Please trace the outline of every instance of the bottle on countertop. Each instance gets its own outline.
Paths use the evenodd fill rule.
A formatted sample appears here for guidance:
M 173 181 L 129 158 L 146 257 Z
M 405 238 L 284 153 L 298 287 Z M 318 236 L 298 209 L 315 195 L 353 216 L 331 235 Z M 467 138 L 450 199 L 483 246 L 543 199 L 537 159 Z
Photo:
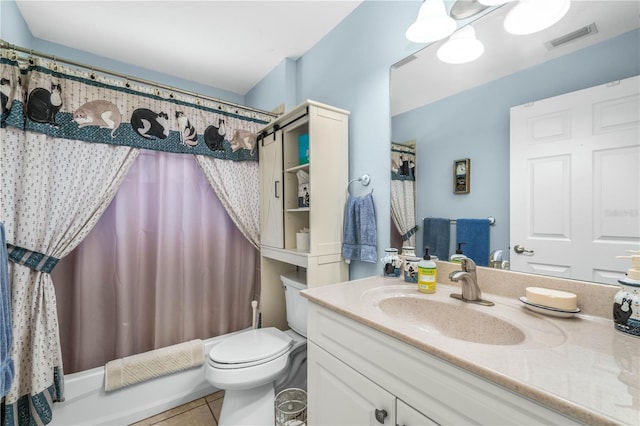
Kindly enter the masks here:
M 625 259 L 630 259 L 632 263 L 624 278 L 617 280 L 620 287 L 619 291 L 614 295 L 613 306 L 613 317 L 615 329 L 622 332 L 633 336 L 640 337 L 640 251 L 630 251 L 632 255 L 618 256 L 616 258 Z
M 418 264 L 418 291 L 425 293 L 434 293 L 436 290 L 436 286 L 437 272 L 436 263 L 432 260 L 429 254 L 429 247 L 425 247 L 425 251 L 424 258 Z
M 463 254 L 462 247 L 461 249 L 462 244 L 466 244 L 466 242 L 458 242 L 456 252 L 450 256 L 450 261 L 454 263 L 461 263 L 461 259 L 467 257 Z
M 398 250 L 395 248 L 385 248 L 385 256 L 381 260 L 383 267 L 383 276 L 389 278 L 394 278 L 399 277 L 400 273 L 401 260 L 398 254 Z

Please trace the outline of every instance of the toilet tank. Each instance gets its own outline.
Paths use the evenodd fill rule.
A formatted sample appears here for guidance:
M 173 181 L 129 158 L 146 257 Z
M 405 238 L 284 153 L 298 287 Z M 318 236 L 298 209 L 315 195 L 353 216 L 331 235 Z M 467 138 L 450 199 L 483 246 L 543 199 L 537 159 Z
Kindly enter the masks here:
M 300 291 L 307 289 L 306 280 L 306 272 L 299 271 L 281 275 L 281 279 L 283 283 L 285 291 L 285 298 L 287 322 L 290 328 L 299 334 L 306 337 L 307 333 L 307 299 L 300 295 Z

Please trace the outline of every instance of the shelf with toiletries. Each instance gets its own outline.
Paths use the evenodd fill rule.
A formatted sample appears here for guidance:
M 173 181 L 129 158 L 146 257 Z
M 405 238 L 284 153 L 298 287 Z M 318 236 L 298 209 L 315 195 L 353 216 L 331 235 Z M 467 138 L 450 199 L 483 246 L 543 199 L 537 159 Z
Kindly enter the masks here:
M 309 163 L 307 162 L 308 163 L 298 165 L 284 170 L 287 173 L 292 173 L 294 174 L 298 172 L 298 170 L 303 170 L 308 172 L 309 168 Z
M 344 207 L 346 200 L 344 186 L 348 179 L 348 112 L 337 108 L 307 100 L 261 129 L 260 151 L 261 207 L 261 279 L 264 297 L 263 302 L 279 306 L 281 289 L 280 274 L 304 267 L 307 273 L 307 286 L 312 287 L 348 280 L 348 266 L 341 257 Z M 272 318 L 263 308 L 263 321 L 265 325 L 279 326 L 284 319 L 275 308 Z

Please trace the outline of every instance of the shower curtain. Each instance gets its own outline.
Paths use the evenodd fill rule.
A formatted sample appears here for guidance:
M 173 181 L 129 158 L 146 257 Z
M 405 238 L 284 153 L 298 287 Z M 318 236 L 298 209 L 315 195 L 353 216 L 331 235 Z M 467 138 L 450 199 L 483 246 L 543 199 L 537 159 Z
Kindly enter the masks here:
M 251 300 L 257 297 L 258 252 L 234 224 L 192 156 L 144 150 L 125 177 L 115 197 L 94 228 L 75 250 L 59 262 L 52 274 L 57 300 L 63 363 L 66 374 L 101 366 L 111 360 L 195 339 L 207 339 L 251 326 Z
M 52 61 L 33 58 L 25 60 L 3 50 L 0 61 L 0 220 L 5 223 L 7 243 L 9 249 L 13 340 L 11 355 L 15 368 L 15 379 L 2 404 L 4 424 L 47 424 L 51 419 L 53 402 L 63 400 L 63 367 L 60 347 L 56 300 L 51 274 L 59 260 L 67 255 L 86 237 L 109 205 L 122 181 L 138 156 L 140 148 L 211 157 L 216 161 L 241 160 L 256 161 L 255 145 L 257 129 L 269 118 L 252 116 L 146 87 L 131 87 L 129 83 L 95 75 L 91 72 L 66 68 Z M 235 218 L 250 235 L 254 220 L 243 221 L 244 214 Z M 233 176 L 249 187 L 258 187 L 248 176 Z M 222 200 L 226 194 L 217 194 Z
M 391 218 L 402 238 L 403 246 L 408 246 L 415 247 L 415 234 L 417 230 L 415 206 L 415 175 L 416 167 L 415 148 L 408 145 L 397 143 L 392 143 L 391 148 Z

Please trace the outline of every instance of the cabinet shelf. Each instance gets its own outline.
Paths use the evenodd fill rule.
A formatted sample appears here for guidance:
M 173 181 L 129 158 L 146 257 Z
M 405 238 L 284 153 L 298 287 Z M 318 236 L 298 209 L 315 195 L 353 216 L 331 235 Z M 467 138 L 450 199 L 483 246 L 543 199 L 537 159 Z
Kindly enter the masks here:
M 301 251 L 294 249 L 282 249 L 270 247 L 262 246 L 261 249 L 261 255 L 264 257 L 280 261 L 289 264 L 294 265 L 305 268 L 309 268 L 308 267 L 309 252 L 305 251 Z
M 285 170 L 286 173 L 295 173 L 300 170 L 303 170 L 308 171 L 309 169 L 309 163 L 305 163 L 307 164 L 304 164 L 292 167 Z
M 302 207 L 298 208 L 286 209 L 286 212 L 294 213 L 299 212 L 308 212 L 310 211 L 310 207 Z

